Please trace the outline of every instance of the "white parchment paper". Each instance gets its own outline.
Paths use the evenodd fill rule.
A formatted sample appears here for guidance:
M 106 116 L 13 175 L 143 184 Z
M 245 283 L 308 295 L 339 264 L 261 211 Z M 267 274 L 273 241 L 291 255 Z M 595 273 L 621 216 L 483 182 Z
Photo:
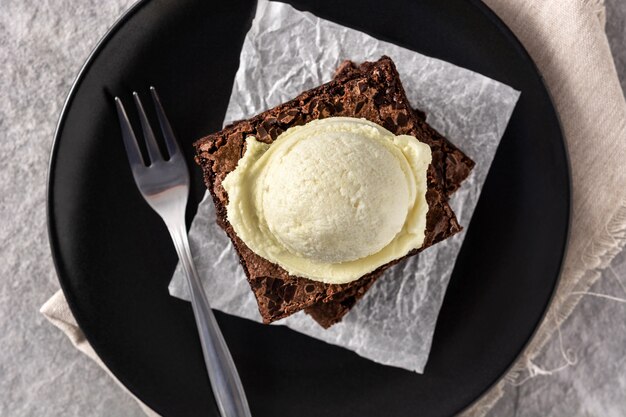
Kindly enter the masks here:
M 224 124 L 249 117 L 292 98 L 303 91 L 329 81 L 339 63 L 347 58 L 357 62 L 376 60 L 383 55 L 389 55 L 396 64 L 410 102 L 427 113 L 427 121 L 470 156 L 477 163 L 474 171 L 452 198 L 451 204 L 461 224 L 468 226 L 494 155 L 520 93 L 501 83 L 457 66 L 411 51 L 297 10 L 286 4 L 260 0 L 252 26 L 245 39 Z M 380 363 L 422 372 L 427 361 L 438 314 L 465 231 L 393 267 L 382 276 L 341 322 L 326 331 L 302 312 L 277 322 L 299 332 L 354 351 L 360 355 Z M 230 241 L 216 224 L 213 204 L 208 192 L 193 222 L 189 235 L 194 258 L 212 307 L 227 313 L 261 322 L 255 300 Z M 188 300 L 188 291 L 182 271 L 178 267 L 169 286 L 171 295 Z

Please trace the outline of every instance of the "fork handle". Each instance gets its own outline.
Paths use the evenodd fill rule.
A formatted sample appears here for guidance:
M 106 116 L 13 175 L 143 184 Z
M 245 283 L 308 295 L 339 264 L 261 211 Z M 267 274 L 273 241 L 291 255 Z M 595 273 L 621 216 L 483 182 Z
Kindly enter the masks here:
M 202 286 L 192 258 L 184 222 L 168 227 L 181 263 L 187 278 L 191 296 L 191 302 L 200 339 L 206 366 L 216 402 L 222 417 L 251 417 L 251 415 L 245 394 L 233 360 L 218 325 Z

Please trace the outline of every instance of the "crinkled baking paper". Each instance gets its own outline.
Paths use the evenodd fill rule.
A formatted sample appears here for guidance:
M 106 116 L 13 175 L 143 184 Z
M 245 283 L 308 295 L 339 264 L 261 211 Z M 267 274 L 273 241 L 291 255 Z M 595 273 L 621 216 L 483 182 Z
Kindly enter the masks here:
M 290 99 L 302 92 L 330 80 L 339 63 L 347 58 L 356 62 L 376 60 L 385 54 L 394 59 L 411 105 L 426 112 L 428 122 L 476 161 L 476 168 L 450 201 L 461 225 L 467 228 L 497 148 L 520 93 L 501 83 L 438 59 L 434 59 L 295 9 L 286 4 L 261 0 L 258 4 L 255 19 L 245 39 L 224 123 L 247 118 Z M 341 322 L 326 331 L 302 311 L 276 323 L 332 344 L 341 346 L 373 361 L 422 373 L 427 361 L 437 318 L 465 233 L 463 232 L 393 267 L 382 276 Z M 212 307 L 227 313 L 261 322 L 254 297 L 229 239 L 215 223 L 214 205 L 210 197 L 205 197 L 192 224 L 189 236 L 196 264 Z M 168 288 L 173 296 L 188 299 L 186 280 L 178 267 Z

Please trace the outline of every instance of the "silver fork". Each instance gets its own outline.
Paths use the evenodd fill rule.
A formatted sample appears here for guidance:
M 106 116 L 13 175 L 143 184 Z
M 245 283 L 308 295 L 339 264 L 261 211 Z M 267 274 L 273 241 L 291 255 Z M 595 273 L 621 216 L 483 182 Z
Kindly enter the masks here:
M 186 274 L 191 295 L 191 301 L 207 369 L 213 392 L 222 417 L 250 417 L 250 411 L 242 385 L 232 358 L 201 285 L 190 251 L 185 224 L 185 211 L 189 190 L 189 175 L 187 166 L 154 87 L 150 87 L 152 97 L 169 156 L 167 160 L 163 158 L 137 93 L 132 92 L 140 119 L 144 138 L 150 161 L 144 162 L 133 130 L 120 99 L 115 97 L 116 105 L 124 143 L 132 172 L 137 186 L 141 194 L 148 203 L 162 218 L 170 233 L 180 261 Z

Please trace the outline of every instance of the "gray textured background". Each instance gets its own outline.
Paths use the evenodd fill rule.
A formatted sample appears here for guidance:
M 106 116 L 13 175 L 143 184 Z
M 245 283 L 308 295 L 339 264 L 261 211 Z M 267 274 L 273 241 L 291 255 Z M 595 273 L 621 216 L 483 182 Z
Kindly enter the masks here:
M 132 4 L 134 0 L 82 1 L 0 0 L 0 60 L 3 64 L 0 74 L 0 165 L 2 172 L 0 181 L 0 416 L 143 416 L 138 407 L 101 369 L 73 348 L 68 340 L 38 313 L 38 309 L 58 287 L 47 243 L 45 211 L 45 189 L 48 159 L 55 125 L 65 97 L 80 67 L 97 41 L 120 14 Z M 563 345 L 577 356 L 577 364 L 557 373 L 536 377 L 517 389 L 510 389 L 490 416 L 625 416 L 626 410 L 626 305 L 586 296 L 562 329 Z M 607 31 L 623 86 L 626 91 L 626 3 L 622 0 L 607 0 Z M 626 252 L 619 255 L 592 291 L 626 297 Z M 538 362 L 544 369 L 553 369 L 563 364 L 557 338 Z

